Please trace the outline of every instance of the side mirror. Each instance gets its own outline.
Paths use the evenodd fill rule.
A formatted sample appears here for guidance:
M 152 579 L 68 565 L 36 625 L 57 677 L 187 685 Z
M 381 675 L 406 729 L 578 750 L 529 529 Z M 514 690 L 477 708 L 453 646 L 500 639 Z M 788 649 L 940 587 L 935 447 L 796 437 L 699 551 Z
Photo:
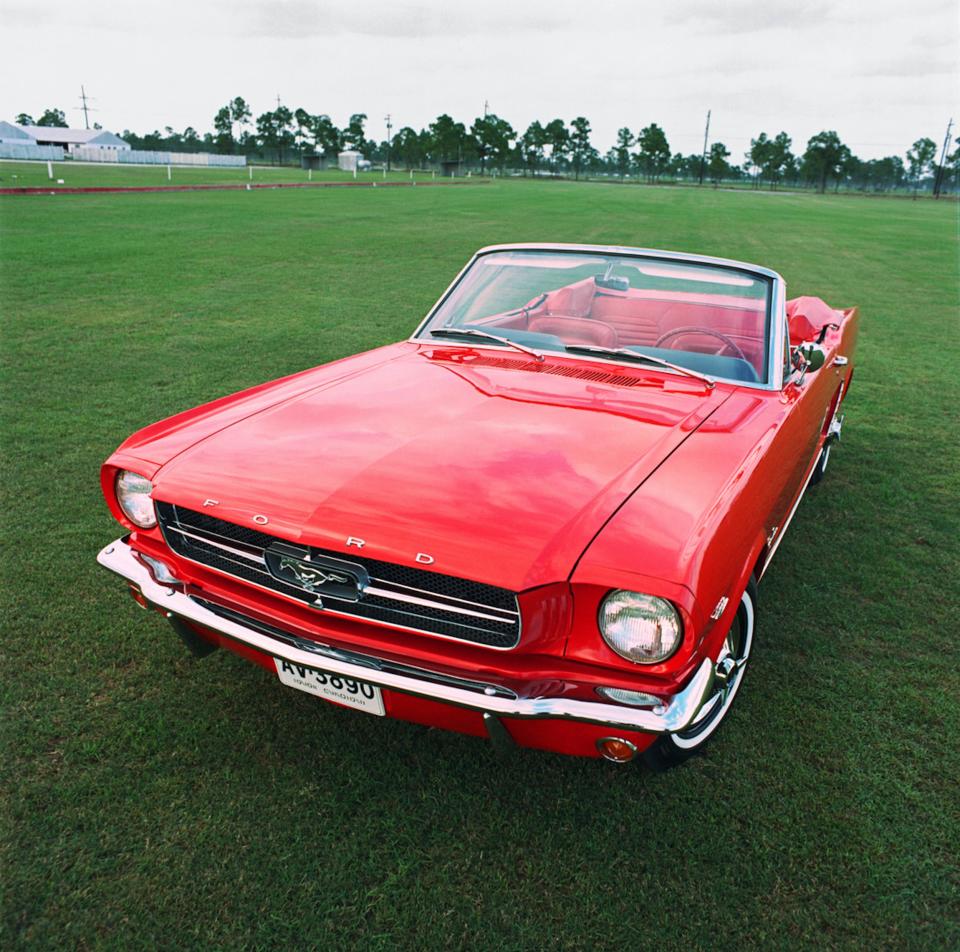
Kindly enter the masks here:
M 805 369 L 809 372 L 816 372 L 823 366 L 826 360 L 826 353 L 824 349 L 820 344 L 811 342 L 804 342 L 797 350 L 804 360 L 806 365 Z
M 826 359 L 826 351 L 817 343 L 807 341 L 795 348 L 792 357 L 793 368 L 800 370 L 800 376 L 795 382 L 797 386 L 802 386 L 807 372 L 816 372 L 824 366 Z

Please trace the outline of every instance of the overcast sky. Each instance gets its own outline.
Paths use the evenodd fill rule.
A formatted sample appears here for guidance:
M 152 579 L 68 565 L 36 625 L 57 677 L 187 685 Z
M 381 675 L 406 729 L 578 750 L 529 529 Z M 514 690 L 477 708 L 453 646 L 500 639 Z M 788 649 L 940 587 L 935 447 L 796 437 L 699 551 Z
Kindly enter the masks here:
M 800 152 L 810 134 L 833 128 L 863 158 L 902 153 L 921 135 L 942 141 L 948 117 L 960 120 L 960 4 L 955 0 L 676 0 L 669 2 L 587 0 L 392 0 L 275 0 L 108 2 L 104 0 L 0 0 L 0 117 L 10 120 L 22 110 L 37 117 L 47 106 L 65 109 L 71 125 L 83 125 L 78 99 L 82 82 L 98 110 L 91 117 L 112 131 L 194 127 L 210 131 L 215 110 L 236 94 L 245 97 L 256 114 L 275 107 L 277 94 L 286 105 L 328 114 L 341 126 L 352 112 L 368 113 L 368 137 L 385 138 L 384 115 L 392 113 L 395 129 L 407 124 L 419 129 L 444 111 L 469 125 L 487 102 L 521 132 L 531 120 L 585 115 L 593 125 L 595 146 L 605 153 L 620 126 L 663 125 L 674 151 L 699 152 L 707 108 L 712 109 L 711 141 L 724 141 L 738 162 L 752 135 L 787 130 Z

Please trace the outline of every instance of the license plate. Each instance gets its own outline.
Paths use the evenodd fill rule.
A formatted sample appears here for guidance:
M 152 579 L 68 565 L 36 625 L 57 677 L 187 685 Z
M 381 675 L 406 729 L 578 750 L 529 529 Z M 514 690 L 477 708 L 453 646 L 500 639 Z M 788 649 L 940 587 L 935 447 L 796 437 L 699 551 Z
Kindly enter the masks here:
M 385 710 L 381 691 L 379 687 L 354 679 L 295 664 L 279 658 L 275 658 L 275 665 L 279 680 L 285 685 L 312 694 L 341 705 L 365 711 L 378 716 L 385 716 Z

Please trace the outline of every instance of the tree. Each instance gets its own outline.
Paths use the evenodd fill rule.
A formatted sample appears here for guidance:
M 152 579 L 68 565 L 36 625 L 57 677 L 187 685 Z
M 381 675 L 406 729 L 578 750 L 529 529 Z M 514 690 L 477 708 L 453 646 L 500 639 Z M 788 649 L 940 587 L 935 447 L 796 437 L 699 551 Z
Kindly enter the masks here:
M 290 127 L 294 116 L 289 109 L 281 105 L 275 110 L 260 115 L 257 119 L 257 131 L 263 146 L 276 150 L 278 163 L 283 164 L 284 149 L 293 144 L 294 138 Z
M 862 170 L 864 186 L 868 186 L 877 191 L 885 191 L 899 186 L 904 182 L 905 172 L 903 160 L 898 156 L 889 156 L 884 158 L 869 161 L 865 163 Z
M 215 142 L 218 152 L 228 154 L 234 152 L 235 142 L 233 135 L 233 127 L 231 111 L 229 105 L 220 108 L 214 118 L 213 122 L 216 133 Z
M 37 122 L 38 126 L 67 128 L 67 124 L 64 111 L 57 109 L 46 109 Z
M 651 181 L 655 181 L 667 169 L 672 155 L 664 131 L 655 122 L 640 131 L 636 141 L 639 148 L 637 155 L 638 164 Z
M 759 185 L 760 176 L 763 166 L 767 163 L 771 146 L 771 141 L 763 131 L 756 139 L 751 139 L 750 149 L 745 154 L 745 158 L 748 163 L 746 167 L 747 171 L 751 168 L 756 169 L 757 175 L 755 181 L 755 185 Z
M 35 125 L 34 119 L 29 114 L 21 113 L 16 116 L 14 121 L 17 125 L 30 126 Z
M 351 115 L 347 126 L 343 132 L 343 141 L 346 148 L 353 150 L 358 151 L 363 153 L 367 151 L 367 144 L 365 139 L 364 124 L 367 119 L 367 114 L 358 113 Z
M 915 141 L 912 147 L 907 153 L 907 159 L 911 177 L 914 183 L 914 195 L 916 195 L 920 180 L 925 172 L 932 166 L 936 155 L 936 143 L 928 137 L 924 137 Z
M 202 143 L 199 135 L 193 127 L 188 126 L 182 134 L 182 140 L 184 148 L 189 152 L 197 152 L 202 150 Z
M 281 105 L 273 112 L 276 119 L 277 135 L 278 161 L 281 165 L 283 161 L 284 149 L 291 147 L 294 143 L 294 134 L 292 130 L 293 115 L 290 109 Z
M 594 160 L 598 154 L 595 148 L 591 145 L 590 140 L 591 129 L 589 121 L 584 117 L 580 116 L 572 120 L 569 141 L 569 146 L 571 161 L 574 167 L 575 178 L 579 179 L 580 172 Z
M 228 107 L 232 121 L 239 127 L 240 135 L 234 136 L 239 139 L 243 131 L 243 127 L 248 124 L 252 119 L 250 108 L 242 97 L 236 97 L 228 103 Z
M 725 159 L 731 154 L 723 143 L 718 142 L 711 144 L 708 156 L 708 170 L 711 180 L 715 186 L 731 173 L 731 168 Z
M 544 148 L 546 144 L 546 131 L 540 122 L 535 120 L 528 127 L 518 141 L 518 146 L 524 166 L 530 169 L 535 177 L 538 168 L 544 157 Z
M 413 128 L 407 126 L 400 129 L 393 137 L 393 153 L 400 158 L 407 169 L 419 168 L 422 164 L 425 154 L 421 137 Z
M 635 141 L 632 131 L 627 127 L 623 127 L 618 130 L 616 144 L 612 150 L 614 163 L 617 171 L 622 179 L 629 173 L 631 162 L 631 156 L 630 149 L 634 145 Z
M 848 147 L 842 143 L 837 133 L 831 130 L 821 132 L 809 139 L 803 158 L 803 162 L 808 178 L 819 181 L 818 190 L 824 193 L 828 176 L 839 177 L 851 153 Z
M 476 144 L 476 150 L 481 162 L 481 175 L 485 172 L 486 161 L 491 158 L 501 169 L 509 154 L 512 140 L 517 136 L 510 123 L 491 113 L 481 117 L 477 117 L 471 127 L 471 134 Z
M 947 158 L 946 166 L 953 176 L 954 180 L 954 188 L 960 187 L 960 136 L 955 141 L 956 148 Z
M 758 181 L 765 178 L 773 188 L 787 169 L 793 163 L 794 158 L 790 150 L 792 141 L 786 132 L 779 132 L 775 138 L 769 139 L 764 132 L 757 139 L 751 139 L 751 148 L 746 154 L 747 161 L 758 170 Z
M 424 150 L 425 156 L 436 162 L 452 161 L 461 159 L 466 145 L 467 133 L 463 123 L 455 122 L 448 114 L 441 114 L 428 128 L 425 134 L 421 133 L 425 146 Z
M 302 108 L 297 108 L 294 112 L 294 119 L 297 129 L 297 141 L 301 154 L 304 152 L 304 148 L 305 130 L 310 130 L 312 117 L 307 111 Z M 312 153 L 312 145 L 310 149 Z
M 558 165 L 566 156 L 570 142 L 570 136 L 565 123 L 562 119 L 557 118 L 549 122 L 544 128 L 546 141 L 551 149 L 551 161 L 554 171 L 558 171 Z
M 335 155 L 341 152 L 343 141 L 341 132 L 326 114 L 311 116 L 309 127 L 315 146 L 319 151 L 321 155 Z

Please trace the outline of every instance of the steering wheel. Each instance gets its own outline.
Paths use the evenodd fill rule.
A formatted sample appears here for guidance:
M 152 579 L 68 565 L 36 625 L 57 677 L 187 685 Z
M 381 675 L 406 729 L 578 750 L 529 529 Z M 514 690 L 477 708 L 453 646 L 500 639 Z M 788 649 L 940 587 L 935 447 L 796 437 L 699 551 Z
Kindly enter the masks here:
M 684 334 L 699 334 L 716 338 L 723 342 L 723 346 L 715 352 L 715 356 L 721 356 L 724 350 L 728 348 L 732 351 L 733 355 L 745 361 L 749 362 L 740 347 L 727 335 L 709 328 L 697 326 L 686 326 L 676 328 L 665 333 L 657 341 L 655 346 L 660 347 L 668 340 Z

